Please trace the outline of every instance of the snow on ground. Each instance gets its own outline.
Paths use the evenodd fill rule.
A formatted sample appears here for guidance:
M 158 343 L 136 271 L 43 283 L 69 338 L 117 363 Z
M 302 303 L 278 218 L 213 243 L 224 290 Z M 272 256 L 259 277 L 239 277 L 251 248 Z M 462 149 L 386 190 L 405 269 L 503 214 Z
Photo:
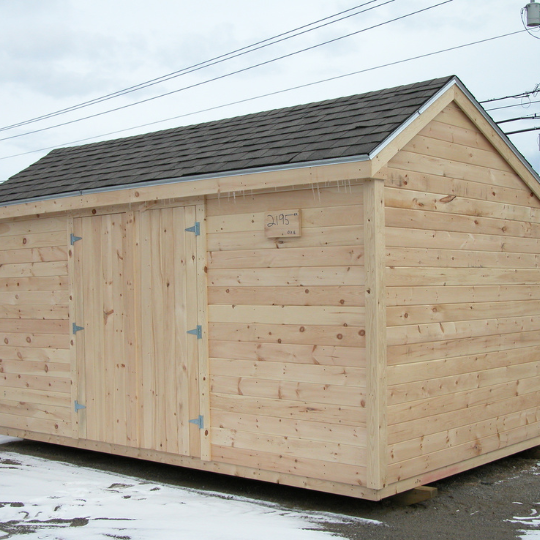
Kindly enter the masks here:
M 124 540 L 233 540 L 274 540 L 282 538 L 288 540 L 329 540 L 336 537 L 323 530 L 323 524 L 349 523 L 354 522 L 362 525 L 382 523 L 337 514 L 294 511 L 276 505 L 245 498 L 170 486 L 135 478 L 3 451 L 0 456 L 0 539 L 21 534 L 28 540 L 103 540 L 113 538 Z M 14 440 L 0 435 L 0 444 Z
M 540 540 L 540 501 L 537 505 L 539 508 L 538 510 L 533 509 L 530 516 L 516 517 L 510 522 L 518 524 L 528 528 L 520 530 L 520 533 L 524 533 L 519 537 L 523 540 Z M 533 473 L 540 476 L 540 463 L 538 463 L 536 467 L 537 472 Z M 518 505 L 522 503 L 514 503 Z
M 520 530 L 520 533 L 524 533 L 519 537 L 523 540 L 540 540 L 540 515 L 537 510 L 533 510 L 530 516 L 524 517 L 515 517 L 511 522 L 528 528 Z M 540 503 L 537 504 L 540 506 Z
M 20 441 L 22 439 L 0 435 L 0 444 L 4 444 L 10 442 Z

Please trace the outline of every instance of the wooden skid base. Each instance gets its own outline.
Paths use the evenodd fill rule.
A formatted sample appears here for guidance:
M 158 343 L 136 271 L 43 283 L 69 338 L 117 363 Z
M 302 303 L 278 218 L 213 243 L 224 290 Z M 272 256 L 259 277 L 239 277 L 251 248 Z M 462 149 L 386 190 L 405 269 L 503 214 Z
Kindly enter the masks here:
M 85 440 L 78 440 L 57 436 L 0 427 L 0 434 L 19 438 L 101 452 L 127 457 L 151 461 L 233 476 L 279 484 L 357 498 L 375 501 L 381 500 L 379 492 L 359 485 L 349 485 L 341 483 L 261 470 L 247 467 L 212 461 L 205 461 L 195 458 L 156 451 Z
M 437 488 L 428 486 L 421 486 L 419 487 L 394 496 L 393 500 L 398 504 L 404 506 L 408 506 L 429 500 L 435 498 L 438 494 Z
M 375 501 L 416 489 L 445 478 L 526 450 L 540 448 L 540 438 L 524 442 L 435 471 L 396 483 L 379 490 L 375 490 L 362 486 L 333 482 L 262 470 L 212 461 L 204 461 L 196 458 L 155 451 L 85 440 L 78 440 L 57 436 L 0 427 L 0 435 L 4 435 L 42 442 L 107 453 L 127 457 L 174 465 L 249 479 L 258 480 L 334 494 Z

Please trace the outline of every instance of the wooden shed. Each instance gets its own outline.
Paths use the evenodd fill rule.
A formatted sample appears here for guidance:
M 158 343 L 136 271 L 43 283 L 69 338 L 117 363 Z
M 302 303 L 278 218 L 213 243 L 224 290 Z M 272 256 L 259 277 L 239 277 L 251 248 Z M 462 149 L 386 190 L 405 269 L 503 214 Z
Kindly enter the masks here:
M 540 178 L 455 76 L 390 89 L 78 147 L 58 149 L 0 185 L 0 433 L 322 491 L 375 500 L 416 487 L 540 444 Z

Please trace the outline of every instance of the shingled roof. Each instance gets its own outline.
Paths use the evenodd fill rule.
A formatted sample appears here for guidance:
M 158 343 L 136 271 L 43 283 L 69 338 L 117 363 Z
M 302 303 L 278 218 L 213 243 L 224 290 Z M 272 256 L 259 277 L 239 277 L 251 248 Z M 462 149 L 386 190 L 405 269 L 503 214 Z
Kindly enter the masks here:
M 280 166 L 304 165 L 309 163 L 367 156 L 383 143 L 454 78 L 446 77 L 399 87 L 248 115 L 81 146 L 56 149 L 29 167 L 0 185 L 0 204 L 38 198 L 59 196 L 86 191 L 135 185 L 144 182 L 174 180 L 181 181 L 204 175 L 229 173 L 233 171 L 254 172 L 258 169 Z

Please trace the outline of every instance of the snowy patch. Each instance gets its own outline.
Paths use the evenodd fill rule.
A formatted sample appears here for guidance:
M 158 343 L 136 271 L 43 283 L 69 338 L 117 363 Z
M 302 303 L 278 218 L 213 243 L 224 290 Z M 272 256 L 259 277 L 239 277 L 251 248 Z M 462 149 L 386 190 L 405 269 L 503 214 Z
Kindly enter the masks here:
M 14 442 L 22 440 L 22 439 L 12 437 L 1 435 L 0 436 L 0 445 L 12 442 Z M 1 538 L 2 538 L 1 534 L 0 537 Z
M 111 539 L 126 540 L 192 540 L 277 540 L 327 540 L 339 538 L 324 530 L 324 524 L 356 523 L 360 526 L 381 525 L 380 522 L 336 514 L 296 511 L 242 497 L 225 496 L 218 493 L 168 486 L 131 477 L 103 472 L 3 451 L 0 455 L 0 539 L 13 535 L 23 534 L 27 540 L 107 540 Z
M 540 516 L 538 513 L 538 511 L 533 509 L 530 516 L 524 517 L 515 517 L 511 522 L 528 528 L 520 530 L 521 536 L 518 537 L 524 540 L 540 540 Z M 536 504 L 540 505 L 540 503 Z

